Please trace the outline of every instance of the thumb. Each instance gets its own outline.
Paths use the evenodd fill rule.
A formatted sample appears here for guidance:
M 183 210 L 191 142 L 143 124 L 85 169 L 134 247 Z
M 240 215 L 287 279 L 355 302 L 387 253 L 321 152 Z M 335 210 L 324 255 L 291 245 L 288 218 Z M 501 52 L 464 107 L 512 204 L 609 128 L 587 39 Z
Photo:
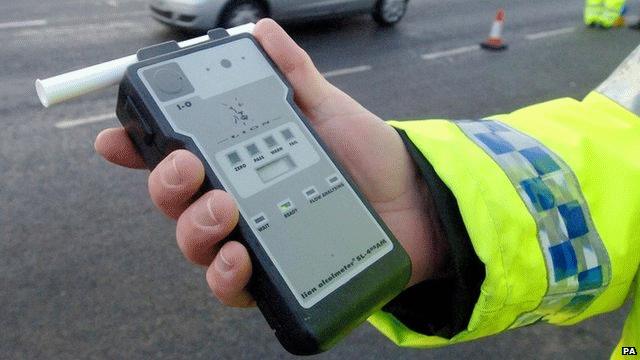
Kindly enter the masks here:
M 266 52 L 288 79 L 294 90 L 296 103 L 308 114 L 314 113 L 317 107 L 337 91 L 319 72 L 306 52 L 294 42 L 292 38 L 274 21 L 270 19 L 262 19 L 255 25 L 254 36 L 260 43 Z

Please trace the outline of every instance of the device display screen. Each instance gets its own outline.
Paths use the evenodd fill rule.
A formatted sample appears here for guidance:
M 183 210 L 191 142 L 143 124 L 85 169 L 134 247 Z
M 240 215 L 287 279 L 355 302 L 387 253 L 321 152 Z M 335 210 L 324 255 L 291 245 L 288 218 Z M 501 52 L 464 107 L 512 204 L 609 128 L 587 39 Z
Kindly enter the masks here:
M 295 165 L 291 159 L 291 157 L 287 155 L 287 156 L 274 160 L 269 163 L 255 169 L 259 176 L 264 183 L 267 183 L 272 180 L 290 171 L 295 168 Z
M 308 308 L 314 305 L 392 249 L 393 244 L 349 184 L 306 127 L 288 101 L 288 88 L 251 40 L 244 38 L 139 69 L 138 73 L 175 131 L 192 138 L 222 184 L 236 199 L 240 212 L 301 306 Z

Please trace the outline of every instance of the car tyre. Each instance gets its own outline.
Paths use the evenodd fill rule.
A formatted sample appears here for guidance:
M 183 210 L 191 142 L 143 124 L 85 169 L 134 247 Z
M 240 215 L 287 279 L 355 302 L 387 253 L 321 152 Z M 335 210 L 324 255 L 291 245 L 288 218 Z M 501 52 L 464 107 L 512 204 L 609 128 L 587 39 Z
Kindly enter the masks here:
M 408 0 L 378 0 L 375 6 L 372 14 L 373 18 L 379 25 L 384 26 L 393 26 L 401 20 L 405 14 L 408 6 Z
M 255 23 L 260 19 L 268 16 L 267 8 L 261 2 L 253 0 L 237 0 L 235 1 L 230 1 L 225 7 L 221 15 L 219 23 L 220 26 L 226 28 L 230 28 L 251 22 Z

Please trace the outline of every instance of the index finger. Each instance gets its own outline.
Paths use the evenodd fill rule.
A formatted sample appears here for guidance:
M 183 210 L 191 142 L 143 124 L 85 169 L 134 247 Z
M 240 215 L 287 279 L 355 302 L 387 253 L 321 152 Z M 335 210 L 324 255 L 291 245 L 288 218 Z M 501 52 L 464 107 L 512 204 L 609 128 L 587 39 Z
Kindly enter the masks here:
M 97 152 L 108 161 L 115 164 L 129 168 L 140 169 L 146 168 L 146 167 L 142 158 L 135 148 L 125 129 L 120 127 L 121 128 L 109 128 L 100 132 L 96 138 L 94 146 Z

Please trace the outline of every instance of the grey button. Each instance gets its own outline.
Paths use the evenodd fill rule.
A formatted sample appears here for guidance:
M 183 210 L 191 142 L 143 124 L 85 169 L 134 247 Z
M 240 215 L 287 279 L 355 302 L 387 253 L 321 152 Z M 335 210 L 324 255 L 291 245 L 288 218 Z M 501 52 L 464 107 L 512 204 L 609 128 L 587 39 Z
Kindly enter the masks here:
M 265 214 L 263 213 L 259 213 L 252 218 L 252 220 L 254 224 L 260 226 L 265 224 L 268 223 L 268 219 L 267 219 Z
M 193 87 L 177 63 L 168 63 L 150 69 L 144 70 L 143 74 L 149 83 L 152 89 L 156 94 L 160 101 L 167 101 L 195 92 Z
M 285 140 L 289 140 L 293 138 L 294 137 L 293 134 L 290 129 L 285 129 L 281 131 L 281 133 L 285 139 Z
M 159 69 L 154 75 L 154 80 L 158 86 L 160 90 L 168 94 L 175 94 L 179 93 L 183 90 L 184 86 L 184 77 L 179 73 L 173 70 L 167 69 Z
M 233 152 L 228 154 L 227 153 L 227 157 L 231 163 L 232 164 L 236 164 L 240 162 L 241 160 L 240 156 L 236 153 L 238 152 Z
M 340 178 L 337 174 L 333 174 L 326 179 L 330 186 L 331 185 L 336 185 L 342 182 Z
M 317 189 L 314 187 L 312 186 L 308 188 L 304 190 L 303 189 L 303 194 L 309 199 L 311 199 L 318 194 Z
M 254 144 L 249 144 L 251 145 L 246 146 L 246 148 L 250 155 L 253 156 L 257 155 L 259 152 L 259 151 L 258 147 Z
M 294 209 L 295 209 L 295 205 L 293 203 L 290 199 L 287 199 L 277 204 L 280 211 L 284 214 Z
M 273 136 L 269 136 L 264 139 L 264 140 L 268 147 L 271 148 L 277 146 L 277 143 Z

